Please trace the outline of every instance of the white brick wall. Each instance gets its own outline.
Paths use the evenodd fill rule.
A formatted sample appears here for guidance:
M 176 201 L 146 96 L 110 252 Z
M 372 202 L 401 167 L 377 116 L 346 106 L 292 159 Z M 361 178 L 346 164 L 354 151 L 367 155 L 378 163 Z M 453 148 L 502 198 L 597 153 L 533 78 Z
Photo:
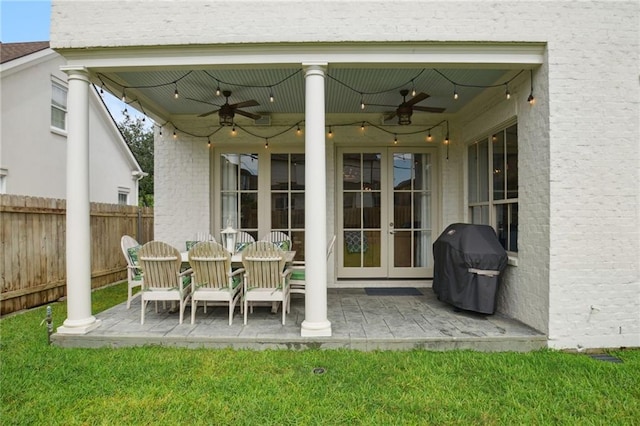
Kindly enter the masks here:
M 181 251 L 185 250 L 185 241 L 193 239 L 198 231 L 210 231 L 209 154 L 209 149 L 206 142 L 199 138 L 195 139 L 178 132 L 178 139 L 174 140 L 172 136 L 173 128 L 168 127 L 164 129 L 161 137 L 156 129 L 154 152 L 155 195 L 154 216 L 155 239 L 164 241 L 173 245 Z
M 280 1 L 199 2 L 77 2 L 53 0 L 51 38 L 52 47 L 70 47 L 220 43 L 388 41 L 455 41 L 486 42 L 546 42 L 547 62 L 535 72 L 535 91 L 538 101 L 534 108 L 517 110 L 520 132 L 520 249 L 518 266 L 510 268 L 500 299 L 505 311 L 548 333 L 551 347 L 640 346 L 640 123 L 640 88 L 638 83 L 640 4 L 634 0 L 624 2 L 428 1 L 365 2 Z M 479 118 L 453 127 L 449 162 L 442 162 L 443 224 L 464 219 L 464 148 L 461 141 L 490 125 Z M 171 173 L 179 183 L 195 177 L 192 193 L 207 203 L 206 163 L 199 154 L 203 151 L 195 142 L 177 145 L 156 166 L 156 177 Z M 180 188 L 171 187 L 168 194 L 157 196 L 157 212 L 181 208 L 188 211 L 190 224 L 170 214 L 157 217 L 157 225 L 168 232 L 157 237 L 180 242 L 197 230 L 192 227 L 208 225 L 208 205 L 180 206 L 190 200 Z M 500 103 L 488 115 L 494 121 L 509 114 Z M 519 96 L 522 103 L 529 90 L 520 90 Z M 183 168 L 170 167 L 169 161 L 181 163 Z

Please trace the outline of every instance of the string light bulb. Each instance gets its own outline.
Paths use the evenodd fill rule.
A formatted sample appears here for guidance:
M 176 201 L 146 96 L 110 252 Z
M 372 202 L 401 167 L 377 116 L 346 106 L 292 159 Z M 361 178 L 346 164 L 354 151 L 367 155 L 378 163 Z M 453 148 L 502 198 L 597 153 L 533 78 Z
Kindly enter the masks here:
M 457 100 L 459 97 L 457 90 L 457 87 L 454 83 L 454 91 L 453 96 L 454 100 Z
M 269 143 L 268 138 L 265 138 L 265 143 L 264 148 L 267 149 L 268 149 L 269 145 Z
M 411 93 L 414 98 L 416 95 L 416 91 L 415 86 L 413 78 L 411 81 L 412 85 L 412 91 Z
M 162 127 L 159 127 L 159 136 L 162 136 Z
M 209 135 L 208 140 L 208 148 L 212 147 L 211 146 L 211 139 Z
M 430 131 L 429 129 L 428 134 L 426 138 L 427 141 L 430 142 L 432 141 L 432 136 Z
M 269 100 L 272 104 L 275 100 L 273 92 L 273 89 L 270 86 L 270 88 Z
M 237 131 L 236 130 L 235 125 L 232 126 L 231 134 L 232 136 L 236 136 L 237 135 Z
M 450 141 L 449 134 L 448 132 L 447 132 L 444 142 L 447 146 L 448 145 Z
M 215 93 L 217 95 L 215 96 L 220 96 L 221 94 L 221 90 L 218 82 Z
M 178 99 L 179 98 L 179 94 L 178 90 L 177 83 L 173 83 L 175 84 L 174 97 L 174 99 Z
M 331 126 L 330 125 L 328 133 L 328 137 L 331 138 L 333 137 L 333 134 Z
M 365 129 L 365 122 L 363 121 L 361 125 L 361 131 L 364 131 Z
M 126 95 L 124 87 L 123 89 L 121 99 L 122 102 L 126 102 Z
M 511 94 L 508 87 L 508 84 L 505 84 L 505 95 L 507 100 L 509 100 L 511 96 Z
M 299 125 L 297 125 L 297 128 L 296 133 L 299 137 L 302 133 L 301 129 Z
M 362 93 L 361 96 L 361 105 L 360 103 L 361 110 L 364 110 L 366 105 L 365 105 Z
M 395 133 L 394 135 L 394 139 L 393 143 L 396 144 L 398 143 L 397 135 Z
M 177 139 L 177 134 L 175 130 L 173 132 L 173 138 L 176 139 Z

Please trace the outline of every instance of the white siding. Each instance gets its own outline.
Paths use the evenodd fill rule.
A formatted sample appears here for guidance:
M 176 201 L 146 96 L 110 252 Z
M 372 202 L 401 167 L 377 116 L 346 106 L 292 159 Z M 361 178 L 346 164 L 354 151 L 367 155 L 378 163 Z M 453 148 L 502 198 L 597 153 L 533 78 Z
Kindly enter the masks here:
M 66 199 L 66 167 L 67 145 L 66 133 L 51 129 L 51 109 L 52 77 L 66 84 L 67 75 L 59 69 L 65 62 L 64 58 L 49 49 L 15 61 L 23 64 L 17 67 L 10 63 L 3 64 L 2 81 L 1 114 L 0 167 L 7 170 L 6 183 L 6 193 L 11 194 Z M 132 171 L 139 169 L 97 94 L 91 88 L 90 99 L 90 198 L 91 202 L 118 203 L 118 187 L 129 188 L 129 204 L 137 205 L 138 197 L 137 184 L 132 175 Z

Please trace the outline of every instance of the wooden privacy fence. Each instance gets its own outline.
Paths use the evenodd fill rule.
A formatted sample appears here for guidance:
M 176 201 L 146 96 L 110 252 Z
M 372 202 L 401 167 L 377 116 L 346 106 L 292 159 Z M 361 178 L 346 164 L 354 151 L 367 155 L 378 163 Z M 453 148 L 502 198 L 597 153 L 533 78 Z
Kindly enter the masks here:
M 0 194 L 0 315 L 49 303 L 66 295 L 66 201 L 62 200 Z M 126 278 L 126 263 L 120 247 L 120 240 L 123 234 L 131 235 L 141 243 L 153 240 L 153 208 L 132 206 L 91 203 L 91 287 L 97 288 Z

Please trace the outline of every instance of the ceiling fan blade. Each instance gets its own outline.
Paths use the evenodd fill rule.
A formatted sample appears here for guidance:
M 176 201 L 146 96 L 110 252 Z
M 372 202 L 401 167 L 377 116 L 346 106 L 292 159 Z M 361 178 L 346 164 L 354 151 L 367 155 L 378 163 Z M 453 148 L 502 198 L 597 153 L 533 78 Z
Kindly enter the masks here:
M 215 109 L 217 110 L 210 111 L 206 113 L 199 115 L 197 116 L 200 117 L 205 117 L 213 114 L 219 111 L 219 109 Z
M 392 108 L 397 108 L 397 105 L 389 105 L 381 104 L 365 103 L 366 106 L 376 106 Z
M 445 108 L 431 107 L 413 106 L 412 109 L 418 111 L 422 111 L 434 113 L 441 113 L 445 111 Z
M 408 106 L 412 106 L 430 97 L 431 96 L 427 94 L 423 92 L 419 93 L 414 97 L 405 103 L 403 104 Z
M 218 106 L 220 106 L 219 105 L 215 103 L 202 100 L 198 99 L 191 98 L 187 97 L 186 99 L 197 102 L 209 105 Z
M 390 120 L 396 116 L 397 114 L 397 112 L 392 112 L 384 115 L 384 121 L 386 121 Z
M 255 100 L 247 100 L 249 101 L 245 101 L 230 105 L 231 108 L 243 108 L 248 107 L 257 106 L 260 104 Z
M 252 113 L 241 110 L 235 110 L 235 113 L 246 117 L 256 120 L 262 117 L 261 116 L 257 114 Z

